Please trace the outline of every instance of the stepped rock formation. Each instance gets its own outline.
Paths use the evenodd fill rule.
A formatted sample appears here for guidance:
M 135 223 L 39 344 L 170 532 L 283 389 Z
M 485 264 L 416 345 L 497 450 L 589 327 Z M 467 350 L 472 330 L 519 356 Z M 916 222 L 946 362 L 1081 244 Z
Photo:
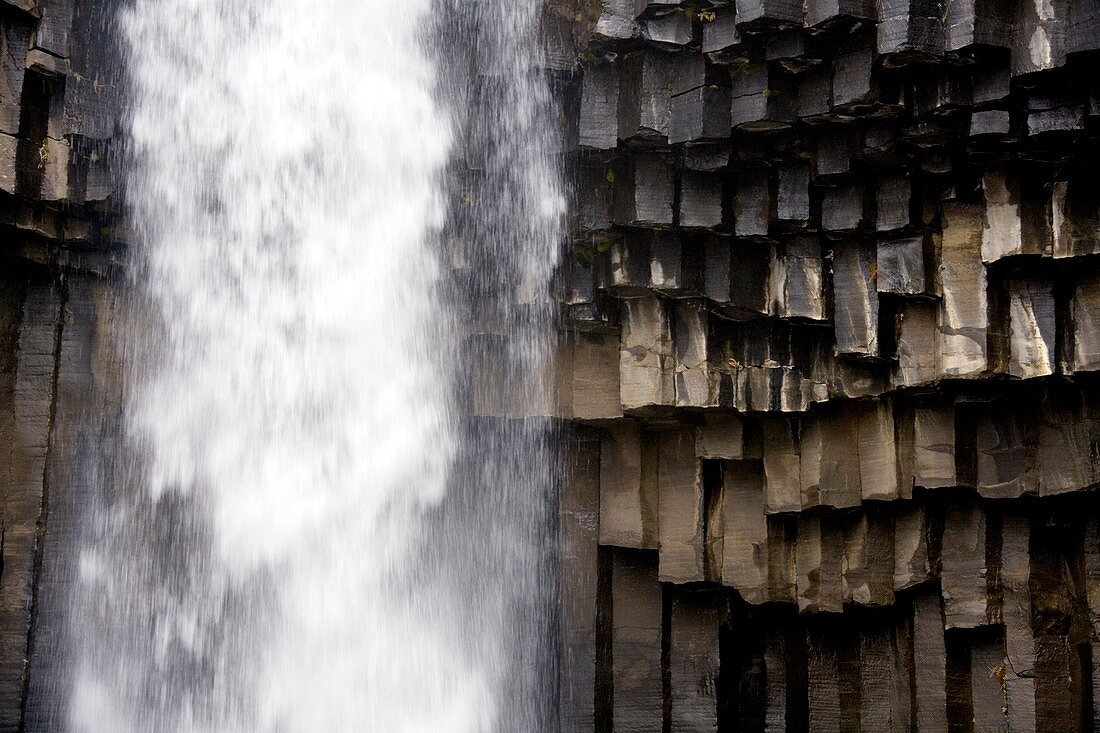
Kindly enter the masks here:
M 1100 366 L 1100 191 L 1095 180 L 1100 124 L 1100 4 L 1089 0 L 1019 1 L 615 0 L 593 3 L 561 1 L 549 27 L 558 61 L 573 187 L 572 254 L 559 281 L 571 476 L 564 500 L 564 642 L 571 670 L 563 680 L 563 731 L 1084 731 L 1100 728 L 1100 501 L 1100 395 L 1094 373 Z

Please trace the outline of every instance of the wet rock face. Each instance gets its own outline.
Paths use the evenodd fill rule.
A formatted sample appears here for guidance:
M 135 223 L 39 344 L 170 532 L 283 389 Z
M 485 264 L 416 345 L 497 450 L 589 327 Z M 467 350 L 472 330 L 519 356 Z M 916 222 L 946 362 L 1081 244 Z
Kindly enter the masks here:
M 1100 589 L 1100 382 L 1100 189 L 1094 176 L 1100 96 L 1095 70 L 1100 12 L 1087 0 L 779 1 L 553 0 L 543 15 L 551 68 L 561 81 L 566 159 L 574 174 L 574 252 L 560 276 L 564 355 L 558 381 L 572 429 L 562 516 L 562 730 L 1083 731 L 1100 726 Z M 110 319 L 111 263 L 124 232 L 116 212 L 118 69 L 106 0 L 0 0 L 0 223 L 6 245 L 0 288 L 0 474 L 3 566 L 0 587 L 0 729 L 48 727 L 51 713 L 25 701 L 48 677 L 49 650 L 33 631 L 60 621 L 46 612 L 56 559 L 40 541 L 44 525 L 67 532 L 65 475 L 73 474 L 83 379 L 110 379 L 101 333 Z
M 573 64 L 559 65 L 576 128 L 564 152 L 574 172 L 573 256 L 562 274 L 562 330 L 571 379 L 562 380 L 574 431 L 571 500 L 599 516 L 598 531 L 566 534 L 564 597 L 574 594 L 570 578 L 596 578 L 597 593 L 566 607 L 562 625 L 592 632 L 563 636 L 568 658 L 594 664 L 591 695 L 572 692 L 565 709 L 568 730 L 1085 731 L 1100 726 L 1100 507 L 1093 493 L 1100 479 L 1100 330 L 1100 190 L 1095 181 L 1100 91 L 1095 73 L 1100 11 L 1086 0 L 987 2 L 650 2 L 603 2 L 598 19 L 570 36 Z
M 6 0 L 0 4 L 0 238 L 4 242 L 0 280 L 0 578 L 0 728 L 7 730 L 61 729 L 66 713 L 55 702 L 57 684 L 51 665 L 61 651 L 55 642 L 65 623 L 63 578 L 72 559 L 55 553 L 44 539 L 47 523 L 54 538 L 73 540 L 77 525 L 75 507 L 97 465 L 88 447 L 118 426 L 115 405 L 92 402 L 90 384 L 117 382 L 117 371 L 106 354 L 116 270 L 123 235 L 118 216 L 118 189 L 114 166 L 119 153 L 117 126 L 121 80 L 114 34 L 107 32 L 116 6 L 106 0 Z

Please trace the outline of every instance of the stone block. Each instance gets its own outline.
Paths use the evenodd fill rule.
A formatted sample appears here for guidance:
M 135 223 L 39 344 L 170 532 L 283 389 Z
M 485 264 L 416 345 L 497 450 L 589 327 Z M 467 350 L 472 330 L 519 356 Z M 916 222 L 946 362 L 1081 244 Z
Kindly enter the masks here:
M 602 11 L 593 30 L 593 36 L 595 40 L 616 41 L 626 41 L 638 35 L 639 29 L 635 14 L 635 0 L 606 0 L 602 4 Z
M 931 578 L 932 569 L 928 541 L 928 517 L 923 502 L 907 503 L 896 503 L 895 509 L 893 541 L 894 575 L 893 585 L 896 592 L 922 584 Z
M 940 595 L 933 593 L 921 593 L 913 598 L 913 620 L 914 716 L 920 728 L 931 730 L 948 730 L 946 687 L 946 653 L 944 635 L 944 617 Z
M 981 263 L 981 218 L 977 206 L 961 203 L 945 203 L 943 207 L 943 231 L 939 270 L 943 293 L 940 316 L 939 335 L 940 364 L 943 377 L 966 377 L 979 375 L 987 369 L 987 339 L 988 321 L 985 266 Z
M 1039 5 L 1032 3 L 1020 3 L 1015 5 L 1016 10 L 1012 42 L 1011 62 L 1012 75 L 1017 76 L 1060 67 L 1065 64 L 1067 47 L 1066 28 L 1068 2 L 1064 0 L 1053 0 Z
M 560 697 L 563 730 L 577 732 L 593 729 L 596 667 L 596 621 L 598 612 L 597 567 L 597 546 L 600 523 L 601 462 L 599 453 L 601 448 L 598 432 L 589 428 L 577 428 L 569 435 L 567 480 L 563 486 L 561 504 L 561 538 L 563 573 L 572 580 L 562 588 L 560 627 L 562 650 L 562 671 Z
M 766 237 L 769 233 L 769 229 L 773 214 L 772 199 L 767 173 L 760 171 L 745 171 L 739 175 L 735 186 L 733 200 L 734 234 L 739 237 Z
M 1025 247 L 1022 226 L 1019 185 L 1017 179 L 999 171 L 989 171 L 983 178 L 984 209 L 982 239 L 982 261 L 989 263 L 994 262 L 1004 257 L 1025 253 Z
M 1100 371 L 1100 274 L 1083 275 L 1078 281 L 1070 307 L 1072 327 L 1071 335 L 1072 341 L 1071 363 L 1068 371 Z
M 924 251 L 924 237 L 919 234 L 903 237 L 893 237 L 879 240 L 877 248 L 876 286 L 877 292 L 908 296 L 930 294 L 925 272 Z
M 1079 176 L 1069 180 L 1057 181 L 1052 185 L 1050 219 L 1040 221 L 1044 228 L 1049 228 L 1052 235 L 1052 250 L 1054 258 L 1076 257 L 1100 252 L 1100 184 L 1091 177 Z
M 70 36 L 76 4 L 75 0 L 49 0 L 40 4 L 41 17 L 37 26 L 34 39 L 34 46 L 60 58 L 66 58 L 70 56 Z
M 659 731 L 662 727 L 664 705 L 662 675 L 662 622 L 663 594 L 658 578 L 656 553 L 616 550 L 613 554 L 611 589 L 612 599 L 613 718 L 617 731 Z
M 724 601 L 719 590 L 676 588 L 673 592 L 669 628 L 669 717 L 672 730 L 704 733 L 718 730 L 718 694 L 720 665 L 719 642 L 719 628 L 722 621 Z
M 673 48 L 686 46 L 693 40 L 693 24 L 692 19 L 688 14 L 681 12 L 673 12 L 648 18 L 640 23 L 642 38 L 654 44 Z
M 852 405 L 827 405 L 801 420 L 800 450 L 801 502 L 803 508 L 822 506 L 841 508 L 858 506 L 861 502 L 860 460 L 857 447 L 859 443 L 859 413 Z
M 844 556 L 844 532 L 832 514 L 803 514 L 798 515 L 798 534 L 796 555 L 797 569 L 797 591 L 799 612 L 806 613 L 832 612 L 839 613 L 843 610 L 844 596 L 843 574 Z
M 880 101 L 879 87 L 873 73 L 875 58 L 875 48 L 869 45 L 841 46 L 833 63 L 832 86 L 832 104 L 835 111 L 845 113 L 854 113 L 874 108 Z
M 860 227 L 864 216 L 862 188 L 856 185 L 845 185 L 826 189 L 823 194 L 822 205 L 822 229 L 831 232 L 848 232 L 853 231 Z
M 1081 406 L 1079 395 L 1050 391 L 1042 403 L 1038 421 L 1038 451 L 1039 493 L 1042 497 L 1077 491 L 1094 484 L 1100 480 L 1100 464 L 1092 447 L 1097 442 L 1097 417 L 1092 404 Z M 1034 449 L 1034 441 L 1028 446 Z
M 723 504 L 724 534 L 722 572 L 722 583 L 736 589 L 745 601 L 752 604 L 760 604 L 769 600 L 769 561 L 768 528 L 764 503 L 764 470 L 760 461 L 728 461 L 724 466 Z
M 787 418 L 769 417 L 763 419 L 763 456 L 765 476 L 765 509 L 767 513 L 796 512 L 801 511 L 801 460 L 791 423 Z
M 717 173 L 682 170 L 680 174 L 680 193 L 678 201 L 678 223 L 682 228 L 714 229 L 722 226 L 725 222 L 725 214 L 723 204 L 723 185 L 720 177 Z
M 580 147 L 601 150 L 613 150 L 617 144 L 617 128 L 619 97 L 619 82 L 618 69 L 610 64 L 588 66 L 585 70 L 582 79 L 581 98 L 578 125 L 578 139 Z
M 783 246 L 775 248 L 775 255 L 771 260 L 769 284 L 770 314 L 782 318 L 815 321 L 825 321 L 824 267 L 819 240 L 814 234 L 791 237 Z
M 996 0 L 947 0 L 945 21 L 946 29 L 945 47 L 947 51 L 957 52 L 979 46 L 984 47 L 1011 48 L 1013 25 L 1012 9 L 1010 5 Z
M 13 136 L 0 132 L 0 190 L 8 194 L 15 194 L 17 176 L 16 172 L 17 164 L 17 153 L 18 139 Z
M 620 398 L 623 410 L 627 411 L 647 407 L 673 404 L 675 399 L 672 364 L 672 342 L 666 307 L 658 298 L 652 296 L 621 301 L 621 321 L 622 325 L 619 367 Z
M 615 222 L 622 225 L 645 226 L 671 226 L 674 220 L 675 170 L 671 157 L 658 153 L 639 153 L 622 167 L 621 175 L 617 175 L 615 188 L 617 193 L 615 208 Z
M 658 503 L 657 446 L 655 439 L 643 431 L 637 421 L 627 420 L 607 426 L 600 433 L 599 490 L 599 540 L 601 545 L 640 549 L 658 549 Z
M 736 0 L 737 20 L 738 26 L 745 26 L 751 28 L 769 28 L 782 27 L 786 25 L 801 25 L 803 21 L 803 4 L 797 0 Z
M 61 201 L 70 199 L 70 169 L 71 147 L 67 142 L 51 138 L 47 138 L 41 147 L 39 153 L 42 168 L 41 185 L 39 192 L 40 198 L 45 201 Z
M 861 510 L 845 517 L 842 523 L 844 548 L 842 571 L 843 595 L 845 603 L 866 606 L 884 607 L 894 604 L 893 584 L 895 567 L 894 556 L 894 518 L 891 511 L 875 504 L 868 504 Z
M 1006 405 L 988 405 L 979 410 L 977 421 L 978 491 L 989 499 L 1017 499 L 1025 494 L 1038 494 L 1037 447 L 1034 417 L 1027 404 L 1018 404 L 1010 408 Z
M 705 505 L 700 463 L 695 454 L 694 434 L 690 431 L 680 430 L 661 434 L 658 442 L 660 575 L 661 582 L 684 583 L 705 580 L 704 549 L 705 545 L 704 522 Z
M 902 303 L 895 318 L 895 334 L 897 350 L 897 365 L 894 377 L 895 384 L 899 387 L 912 387 L 928 385 L 936 381 L 940 372 L 937 347 L 939 306 L 936 302 L 906 300 Z
M 734 414 L 722 415 L 707 415 L 705 423 L 696 429 L 696 454 L 699 459 L 710 459 L 741 460 L 754 457 L 759 458 L 759 447 L 755 457 L 750 445 L 746 450 L 744 431 L 744 424 L 741 418 Z
M 859 403 L 857 410 L 857 424 L 859 473 L 863 500 L 891 500 L 899 498 L 899 484 L 897 470 L 897 450 L 893 410 L 890 401 L 870 401 Z
M 574 228 L 581 232 L 601 231 L 610 229 L 616 201 L 616 192 L 614 183 L 617 179 L 614 169 L 607 159 L 599 157 L 580 159 L 578 164 L 577 181 L 574 192 Z
M 675 348 L 674 375 L 675 403 L 679 407 L 708 407 L 717 406 L 717 396 L 711 394 L 711 378 L 709 373 L 707 356 L 708 312 L 701 301 L 683 300 L 673 304 L 674 344 Z
M 580 333 L 574 335 L 572 367 L 572 413 L 575 420 L 604 420 L 622 417 L 622 405 L 620 399 L 620 354 L 619 339 L 612 335 Z
M 737 129 L 747 131 L 774 131 L 788 128 L 796 119 L 797 88 L 775 72 L 770 70 L 767 63 L 748 63 L 732 67 L 731 88 L 731 125 Z
M 909 676 L 903 666 L 901 644 L 892 625 L 880 621 L 863 626 L 859 633 L 859 652 L 860 672 L 859 689 L 861 730 L 888 733 L 909 733 L 912 723 L 911 716 Z
M 58 326 L 62 313 L 61 296 L 53 286 L 32 285 L 26 289 L 19 326 L 14 379 L 9 398 L 4 396 L 2 420 L 10 436 L 5 442 L 2 471 L 4 540 L 2 550 L 5 581 L 0 592 L 0 648 L 7 650 L 0 661 L 0 711 L 11 730 L 18 728 L 23 690 L 23 677 L 27 672 L 28 635 L 32 621 L 32 599 L 36 577 L 37 524 L 43 509 L 43 492 L 55 395 L 54 377 L 57 360 Z
M 914 430 L 913 485 L 930 489 L 951 487 L 956 485 L 955 430 L 955 413 L 952 407 L 917 407 L 914 411 Z
M 768 601 L 795 604 L 797 597 L 797 515 L 774 515 L 767 517 L 768 535 Z
M 811 27 L 834 22 L 844 19 L 872 20 L 875 16 L 875 9 L 873 0 L 806 0 L 805 25 Z
M 618 65 L 620 75 L 619 80 L 618 137 L 624 140 L 637 139 L 655 141 L 667 140 L 671 118 L 672 78 L 677 69 L 673 54 L 655 50 L 643 50 L 626 55 Z
M 971 657 L 970 670 L 973 717 L 974 729 L 986 731 L 1005 731 L 1007 726 L 1007 713 L 1006 687 L 1002 679 L 1004 672 L 1004 651 L 1002 639 L 988 634 L 974 635 L 970 650 Z
M 877 51 L 881 54 L 915 54 L 938 55 L 944 52 L 944 0 L 880 0 L 879 4 Z
M 687 142 L 694 143 L 728 139 L 730 132 L 730 116 L 731 104 L 730 91 L 728 87 L 708 85 L 683 93 L 672 98 L 669 143 L 674 144 Z
M 1035 644 L 1032 626 L 1029 541 L 1030 537 L 1030 519 L 1022 511 L 1006 511 L 1002 519 L 1000 584 L 1002 597 L 1002 614 L 1005 633 L 1004 687 L 1007 700 L 1008 731 L 1035 731 Z
M 732 7 L 718 7 L 713 10 L 714 18 L 704 23 L 702 47 L 703 52 L 708 54 L 730 50 L 740 46 L 742 42 L 742 37 L 737 27 L 736 9 Z
M 834 320 L 837 354 L 864 357 L 879 357 L 878 329 L 879 325 L 879 299 L 874 280 L 877 252 L 875 244 L 859 240 L 849 240 L 838 244 L 833 253 Z
M 777 175 L 778 180 L 777 199 L 777 217 L 780 221 L 798 225 L 805 225 L 810 218 L 810 194 L 809 190 L 810 174 L 810 164 L 801 162 L 779 168 Z
M 874 223 L 876 231 L 883 232 L 906 228 L 912 223 L 910 216 L 912 192 L 908 176 L 903 173 L 896 173 L 891 175 L 881 177 L 878 181 L 875 191 L 876 195 L 876 210 Z
M 0 62 L 0 132 L 10 135 L 18 134 L 21 101 L 27 57 L 30 48 L 33 25 L 28 19 L 18 19 L 8 16 L 0 25 L 0 41 L 2 54 Z
M 807 662 L 809 731 L 841 731 L 842 707 L 840 681 L 838 671 L 837 635 L 834 629 L 824 624 L 809 627 L 807 631 Z
M 1008 317 L 1008 335 L 1009 345 L 1007 371 L 1012 377 L 1025 378 L 1048 376 L 1055 372 L 1056 308 L 1052 281 L 1028 278 L 1007 281 Z
M 942 557 L 942 575 L 941 579 L 945 618 L 945 628 L 949 629 L 978 627 L 987 624 L 986 555 L 986 522 L 983 507 L 973 498 L 962 496 L 953 496 L 948 502 L 945 517 Z

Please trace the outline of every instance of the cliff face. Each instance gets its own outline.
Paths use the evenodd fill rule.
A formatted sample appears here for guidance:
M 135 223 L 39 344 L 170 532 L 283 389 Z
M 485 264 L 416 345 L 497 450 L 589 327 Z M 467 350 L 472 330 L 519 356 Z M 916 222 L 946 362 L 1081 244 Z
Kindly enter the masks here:
M 564 348 L 558 378 L 569 435 L 569 480 L 562 494 L 561 720 L 563 730 L 1084 731 L 1100 726 L 1100 532 L 1097 370 L 1100 366 L 1100 191 L 1094 178 L 1100 91 L 1095 73 L 1100 11 L 1091 1 L 917 2 L 554 0 L 543 15 L 564 106 L 559 120 L 574 184 L 572 256 L 559 279 Z M 51 667 L 72 559 L 59 553 L 91 474 L 119 440 L 121 369 L 115 343 L 118 253 L 126 236 L 115 178 L 119 69 L 105 1 L 9 0 L 0 3 L 4 50 L 0 83 L 0 222 L 6 243 L 0 281 L 0 730 L 59 725 Z
M 1098 431 L 1100 192 L 1094 179 L 1100 94 L 1095 78 L 1100 10 L 1094 2 L 898 2 L 611 0 L 572 9 L 573 27 L 547 23 L 559 50 L 574 181 L 573 254 L 560 288 L 567 358 L 561 378 L 571 402 L 571 482 L 564 496 L 563 729 L 581 731 L 889 731 L 1090 730 L 1100 724 L 1100 529 Z
M 44 539 L 47 528 L 59 544 L 72 533 L 74 508 L 87 486 L 96 458 L 96 442 L 117 427 L 118 404 L 93 403 L 93 382 L 101 396 L 115 394 L 119 369 L 109 336 L 115 260 L 122 234 L 118 222 L 114 162 L 119 80 L 118 56 L 106 27 L 112 4 L 95 0 L 15 0 L 0 3 L 0 41 L 3 45 L 0 85 L 0 226 L 3 243 L 0 291 L 0 514 L 2 557 L 0 580 L 0 730 L 45 729 L 54 722 L 39 703 L 46 687 L 53 684 L 48 673 L 56 630 L 63 626 L 65 587 L 59 583 L 76 561 L 52 552 Z

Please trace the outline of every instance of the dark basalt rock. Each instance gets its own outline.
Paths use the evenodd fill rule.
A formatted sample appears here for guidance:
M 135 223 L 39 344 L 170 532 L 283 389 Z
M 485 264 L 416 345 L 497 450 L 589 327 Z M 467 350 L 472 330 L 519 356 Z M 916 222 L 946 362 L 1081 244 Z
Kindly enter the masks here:
M 1092 730 L 1098 722 L 1100 585 L 1096 381 L 1100 352 L 1093 313 L 1100 288 L 1100 228 L 1091 162 L 1097 151 L 1094 2 L 899 2 L 683 2 L 699 21 L 679 54 L 705 54 L 703 75 L 653 65 L 668 52 L 638 37 L 604 42 L 597 81 L 617 66 L 621 88 L 637 90 L 619 111 L 620 129 L 614 187 L 627 209 L 603 233 L 628 247 L 597 255 L 619 267 L 620 281 L 602 291 L 621 307 L 619 373 L 606 358 L 602 384 L 572 382 L 574 434 L 604 445 L 598 473 L 601 565 L 566 564 L 565 578 L 593 573 L 615 590 L 599 596 L 595 645 L 612 663 L 595 666 L 594 729 L 739 730 Z M 673 265 L 624 243 L 646 241 L 643 230 L 680 246 Z M 572 335 L 567 311 L 565 344 L 575 370 L 601 352 Z M 577 417 L 618 390 L 619 404 L 600 409 L 598 420 Z M 637 216 L 672 205 L 675 216 Z M 611 115 L 598 105 L 580 117 Z

